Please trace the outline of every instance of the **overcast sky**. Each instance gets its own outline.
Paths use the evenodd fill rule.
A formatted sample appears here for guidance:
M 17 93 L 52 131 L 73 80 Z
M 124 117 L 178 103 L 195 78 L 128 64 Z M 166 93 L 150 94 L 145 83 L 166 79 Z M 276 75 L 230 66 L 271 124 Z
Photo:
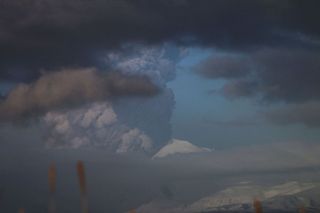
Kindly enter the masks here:
M 1 1 L 0 44 L 0 88 L 2 96 L 0 107 L 0 121 L 18 123 L 43 116 L 54 110 L 80 108 L 85 104 L 101 101 L 107 101 L 113 105 L 116 99 L 128 99 L 142 96 L 148 99 L 163 95 L 161 107 L 166 118 L 162 123 L 167 136 L 161 139 L 150 130 L 138 125 L 138 130 L 162 144 L 173 136 L 211 147 L 226 147 L 250 143 L 289 141 L 316 141 L 320 138 L 319 87 L 320 73 L 318 11 L 319 1 L 225 1 L 219 0 L 211 1 L 166 0 L 162 1 L 104 1 L 100 0 L 88 1 L 68 1 L 36 0 L 29 2 L 21 0 L 9 1 Z M 136 127 L 126 119 L 127 128 Z M 155 113 L 151 110 L 147 117 L 152 117 Z M 158 122 L 157 118 L 149 122 Z

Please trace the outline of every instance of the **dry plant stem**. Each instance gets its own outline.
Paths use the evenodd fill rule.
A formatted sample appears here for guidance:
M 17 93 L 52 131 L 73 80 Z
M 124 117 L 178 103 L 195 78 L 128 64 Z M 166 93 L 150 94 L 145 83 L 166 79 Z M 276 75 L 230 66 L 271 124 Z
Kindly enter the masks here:
M 18 213 L 25 213 L 25 209 L 24 208 L 20 208 L 18 211 Z
M 80 191 L 81 195 L 81 207 L 82 213 L 87 213 L 89 212 L 88 208 L 88 204 L 87 191 L 86 185 L 85 170 L 84 165 L 82 161 L 78 161 L 77 164 L 77 170 L 79 182 Z
M 306 213 L 305 207 L 303 206 L 302 205 L 299 209 L 299 213 Z
M 54 213 L 56 212 L 55 199 L 56 184 L 56 168 L 54 164 L 51 164 L 49 168 L 48 174 L 49 192 L 49 197 L 48 212 L 50 213 Z
M 255 210 L 255 213 L 263 213 L 262 206 L 262 205 L 259 199 L 254 199 L 253 205 Z

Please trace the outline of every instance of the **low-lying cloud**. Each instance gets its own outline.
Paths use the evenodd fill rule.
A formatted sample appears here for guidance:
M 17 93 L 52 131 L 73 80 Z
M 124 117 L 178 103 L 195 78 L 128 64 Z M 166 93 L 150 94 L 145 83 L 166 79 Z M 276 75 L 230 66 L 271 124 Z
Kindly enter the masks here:
M 2 142 L 0 146 L 1 159 L 0 166 L 6 174 L 0 176 L 3 202 L 2 211 L 9 212 L 22 204 L 27 210 L 34 212 L 46 212 L 47 200 L 47 168 L 54 161 L 57 167 L 57 192 L 56 196 L 59 212 L 71 212 L 78 208 L 78 195 L 75 166 L 78 159 L 82 160 L 85 164 L 90 203 L 90 208 L 94 212 L 124 212 L 156 198 L 170 198 L 166 192 L 171 191 L 173 200 L 184 199 L 196 201 L 207 194 L 211 194 L 223 187 L 238 184 L 243 181 L 262 182 L 267 185 L 276 182 L 282 182 L 302 180 L 314 181 L 319 179 L 318 170 L 320 163 L 319 151 L 320 147 L 317 143 L 290 142 L 244 147 L 192 155 L 181 155 L 155 160 L 137 155 L 118 156 L 101 149 L 79 150 L 44 150 L 25 145 L 31 143 L 42 143 L 41 137 L 35 137 L 24 129 L 0 129 Z M 39 128 L 33 131 L 40 135 Z M 4 144 L 12 144 L 10 149 Z M 136 133 L 129 133 L 130 137 Z
M 285 106 L 279 107 L 275 109 L 268 111 L 265 112 L 264 115 L 267 119 L 268 120 L 277 124 L 284 125 L 286 125 L 294 123 L 301 123 L 309 127 L 320 127 L 320 102 L 306 102 L 308 103 L 298 104 L 292 104 Z

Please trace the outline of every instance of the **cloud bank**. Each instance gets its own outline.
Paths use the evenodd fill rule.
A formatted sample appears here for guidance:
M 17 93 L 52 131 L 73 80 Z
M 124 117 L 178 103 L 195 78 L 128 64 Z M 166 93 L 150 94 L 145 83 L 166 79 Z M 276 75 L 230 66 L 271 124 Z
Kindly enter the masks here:
M 319 126 L 319 117 L 316 108 L 320 100 L 320 95 L 318 92 L 320 88 L 318 81 L 320 78 L 320 59 L 318 51 L 312 49 L 294 48 L 260 48 L 254 51 L 238 54 L 231 52 L 221 55 L 213 55 L 202 61 L 195 68 L 196 72 L 206 78 L 213 79 L 222 79 L 226 82 L 219 90 L 214 92 L 213 94 L 219 93 L 228 98 L 234 99 L 241 98 L 252 98 L 262 104 L 272 105 L 281 103 L 285 105 L 281 108 L 268 112 L 264 114 L 269 120 L 278 123 L 302 123 L 308 126 Z

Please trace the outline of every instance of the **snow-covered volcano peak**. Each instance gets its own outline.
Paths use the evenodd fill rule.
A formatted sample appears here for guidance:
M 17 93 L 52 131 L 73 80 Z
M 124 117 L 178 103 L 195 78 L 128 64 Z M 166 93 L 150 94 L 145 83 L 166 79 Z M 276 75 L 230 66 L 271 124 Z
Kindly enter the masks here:
M 197 153 L 204 152 L 209 152 L 212 150 L 207 148 L 201 147 L 199 147 L 187 141 L 183 140 L 175 139 L 171 139 L 168 144 L 161 148 L 153 157 L 154 158 L 162 158 L 170 155 L 179 154 Z

